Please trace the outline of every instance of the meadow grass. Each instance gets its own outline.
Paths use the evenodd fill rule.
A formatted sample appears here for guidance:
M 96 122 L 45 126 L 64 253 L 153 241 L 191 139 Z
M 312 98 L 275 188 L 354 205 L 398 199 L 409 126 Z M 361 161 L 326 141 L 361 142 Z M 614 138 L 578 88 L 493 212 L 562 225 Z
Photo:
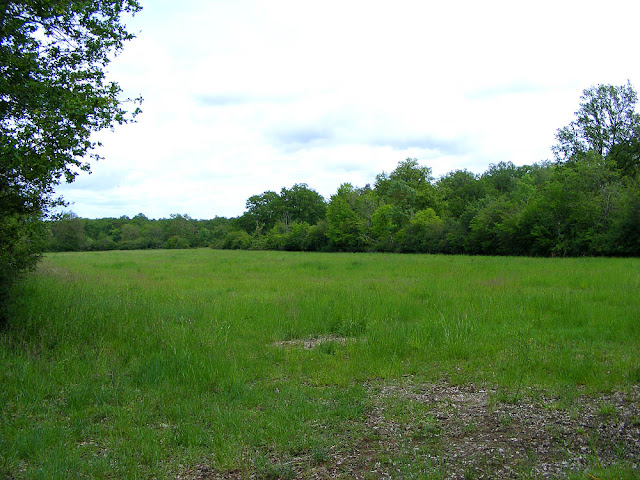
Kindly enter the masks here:
M 551 392 L 562 400 L 576 393 L 596 394 L 640 384 L 640 259 L 550 259 L 373 254 L 336 254 L 224 251 L 204 249 L 50 254 L 22 284 L 9 322 L 0 329 L 0 475 L 12 478 L 121 478 L 176 477 L 196 465 L 244 471 L 274 468 L 271 455 L 306 455 L 320 463 L 347 425 L 358 424 L 371 401 L 365 383 L 411 377 L 426 382 L 489 385 L 515 400 L 523 388 Z M 271 478 L 289 476 L 284 464 Z M 320 339 L 316 348 L 305 348 L 305 341 Z

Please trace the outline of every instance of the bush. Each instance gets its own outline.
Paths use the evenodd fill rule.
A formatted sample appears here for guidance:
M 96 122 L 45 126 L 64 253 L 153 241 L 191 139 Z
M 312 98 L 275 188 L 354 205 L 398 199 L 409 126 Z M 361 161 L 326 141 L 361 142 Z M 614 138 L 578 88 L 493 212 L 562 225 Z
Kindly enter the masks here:
M 0 218 L 0 267 L 0 321 L 4 317 L 6 310 L 5 308 L 10 299 L 9 291 L 13 285 L 20 277 L 22 273 L 34 267 L 39 259 L 48 237 L 46 226 L 36 218 L 14 215 L 8 215 Z
M 306 251 L 326 251 L 328 248 L 328 243 L 329 241 L 327 237 L 328 224 L 326 220 L 321 220 L 318 224 L 310 226 L 301 248 Z
M 177 235 L 173 235 L 164 242 L 163 248 L 170 249 L 187 249 L 190 247 L 189 242 L 185 239 Z
M 235 250 L 240 249 L 248 249 L 251 247 L 252 241 L 251 237 L 246 231 L 242 230 L 236 230 L 228 233 L 225 238 L 222 244 L 222 248 L 227 249 L 231 249 Z
M 304 250 L 304 248 L 310 227 L 308 223 L 304 222 L 294 222 L 290 227 L 289 232 L 285 235 L 284 240 L 284 249 L 290 251 L 299 251 Z
M 433 209 L 428 208 L 417 213 L 410 221 L 406 228 L 401 231 L 399 236 L 401 245 L 401 250 L 405 252 L 436 253 L 441 251 L 443 240 L 443 222 L 435 213 Z

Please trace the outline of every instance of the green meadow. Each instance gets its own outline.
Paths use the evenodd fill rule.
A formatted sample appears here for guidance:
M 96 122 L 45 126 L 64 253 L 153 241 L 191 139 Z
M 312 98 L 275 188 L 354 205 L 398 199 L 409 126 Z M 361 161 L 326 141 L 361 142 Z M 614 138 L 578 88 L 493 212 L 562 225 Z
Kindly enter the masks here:
M 589 397 L 598 408 L 594 416 L 613 422 L 618 414 L 611 395 L 632 395 L 640 383 L 640 259 L 486 257 L 378 254 L 338 254 L 232 251 L 201 249 L 49 254 L 20 285 L 11 320 L 0 329 L 0 478 L 311 478 L 329 474 L 346 478 L 446 478 L 457 467 L 467 479 L 503 467 L 490 464 L 455 465 L 437 454 L 449 448 L 442 438 L 447 426 L 441 415 L 429 414 L 429 404 L 380 396 L 392 386 L 417 392 L 426 385 L 486 392 L 486 413 L 501 412 L 496 428 L 513 428 L 516 416 L 508 408 L 531 403 L 566 413 L 578 423 Z M 584 427 L 585 445 L 595 445 L 568 475 L 577 478 L 638 478 L 638 458 L 632 444 L 622 444 L 607 463 L 588 427 Z M 371 426 L 373 413 L 388 425 L 407 425 L 414 434 L 397 448 L 386 448 L 385 433 Z M 525 478 L 536 478 L 536 457 L 510 465 Z M 624 407 L 632 412 L 625 425 L 640 426 L 636 396 Z

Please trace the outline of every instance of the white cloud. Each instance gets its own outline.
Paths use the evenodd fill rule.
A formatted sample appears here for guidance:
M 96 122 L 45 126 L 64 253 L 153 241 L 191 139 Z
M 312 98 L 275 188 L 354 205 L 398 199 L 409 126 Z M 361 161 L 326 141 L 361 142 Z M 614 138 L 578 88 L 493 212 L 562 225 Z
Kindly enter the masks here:
M 118 128 L 115 133 L 102 133 L 104 161 L 95 164 L 93 176 L 81 175 L 76 184 L 60 188 L 78 215 L 93 217 L 143 214 L 164 218 L 173 213 L 187 213 L 196 218 L 240 215 L 249 196 L 304 181 L 328 198 L 343 181 L 361 185 L 374 182 L 376 173 L 392 170 L 404 157 L 416 157 L 440 175 L 459 167 L 482 173 L 490 163 L 510 160 L 519 165 L 549 159 L 556 129 L 572 120 L 582 89 L 600 83 L 624 84 L 628 79 L 640 89 L 640 65 L 634 61 L 639 6 L 625 0 L 608 2 L 544 0 L 534 3 L 493 0 L 455 2 L 328 0 L 322 2 L 278 1 L 146 0 L 143 11 L 129 23 L 138 36 L 111 65 L 111 73 L 129 95 L 146 97 L 138 123 Z

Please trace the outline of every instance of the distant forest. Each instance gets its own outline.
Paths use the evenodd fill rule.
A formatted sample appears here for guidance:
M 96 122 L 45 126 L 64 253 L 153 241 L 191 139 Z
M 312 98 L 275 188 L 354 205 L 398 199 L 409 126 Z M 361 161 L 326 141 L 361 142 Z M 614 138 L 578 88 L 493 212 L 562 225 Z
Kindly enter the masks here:
M 629 170 L 592 151 L 580 158 L 561 163 L 548 162 L 529 166 L 517 166 L 509 162 L 492 165 L 480 176 L 465 170 L 457 170 L 435 180 L 430 169 L 411 159 L 402 160 L 394 171 L 377 175 L 374 186 L 356 187 L 348 183 L 342 184 L 328 201 L 306 184 L 297 184 L 278 192 L 268 191 L 248 198 L 244 215 L 233 218 L 216 217 L 210 220 L 197 220 L 178 214 L 166 219 L 152 220 L 140 214 L 132 218 L 83 219 L 69 213 L 50 223 L 49 251 L 211 247 L 215 248 L 302 251 L 397 252 L 500 255 L 559 256 L 640 256 L 640 183 L 637 168 Z
M 296 184 L 279 192 L 267 191 L 247 198 L 245 213 L 239 217 L 198 220 L 177 213 L 166 219 L 152 220 L 140 214 L 132 218 L 83 219 L 69 213 L 49 223 L 48 251 L 57 251 L 207 247 L 211 248 L 302 251 L 395 252 L 497 255 L 558 256 L 640 256 L 640 116 L 634 111 L 638 95 L 629 83 L 621 86 L 601 85 L 584 90 L 575 120 L 556 132 L 557 144 L 552 147 L 556 160 L 519 167 L 510 162 L 491 164 L 486 172 L 479 174 L 457 169 L 435 180 L 430 169 L 411 157 L 400 162 L 394 171 L 377 175 L 374 184 L 360 187 L 345 183 L 327 200 L 306 184 Z

